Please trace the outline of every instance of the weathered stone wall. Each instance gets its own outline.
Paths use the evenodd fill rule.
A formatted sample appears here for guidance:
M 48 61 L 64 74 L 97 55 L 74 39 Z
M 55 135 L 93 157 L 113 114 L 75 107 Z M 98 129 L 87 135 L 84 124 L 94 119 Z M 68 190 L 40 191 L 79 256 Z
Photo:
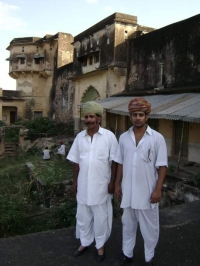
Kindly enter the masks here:
M 73 119 L 73 108 L 74 98 L 75 88 L 75 84 L 72 78 L 73 74 L 73 64 L 67 64 L 69 65 L 60 68 L 55 71 L 53 79 L 53 84 L 50 95 L 50 115 L 51 117 L 56 119 L 56 121 L 61 122 L 67 122 Z
M 152 89 L 163 86 L 166 88 L 170 88 L 192 86 L 200 85 L 200 15 L 198 15 L 193 17 L 165 27 L 133 39 L 129 41 L 129 54 L 127 88 L 129 90 Z M 162 71 L 162 66 L 163 68 L 163 74 Z

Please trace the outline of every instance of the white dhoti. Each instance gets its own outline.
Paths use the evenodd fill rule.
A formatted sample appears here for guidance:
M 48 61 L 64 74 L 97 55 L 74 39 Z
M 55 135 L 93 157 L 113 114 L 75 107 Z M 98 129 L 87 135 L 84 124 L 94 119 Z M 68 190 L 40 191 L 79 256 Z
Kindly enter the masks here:
M 125 208 L 123 214 L 122 218 L 123 230 L 123 253 L 128 257 L 133 257 L 133 250 L 135 246 L 136 240 L 136 235 L 138 223 L 139 223 L 141 233 L 144 240 L 145 258 L 146 261 L 150 261 L 154 256 L 155 248 L 157 244 L 159 236 L 159 214 L 158 203 L 157 205 L 154 209 L 142 210 L 129 208 Z
M 91 245 L 95 238 L 96 246 L 97 250 L 98 249 L 102 247 L 108 239 L 111 233 L 112 225 L 112 216 L 113 214 L 111 201 L 111 197 L 109 196 L 107 201 L 104 203 L 99 205 L 95 205 L 89 206 L 85 204 L 79 204 L 78 202 L 77 208 L 77 212 L 76 217 L 77 221 L 76 228 L 76 237 L 79 238 L 82 246 L 87 246 Z

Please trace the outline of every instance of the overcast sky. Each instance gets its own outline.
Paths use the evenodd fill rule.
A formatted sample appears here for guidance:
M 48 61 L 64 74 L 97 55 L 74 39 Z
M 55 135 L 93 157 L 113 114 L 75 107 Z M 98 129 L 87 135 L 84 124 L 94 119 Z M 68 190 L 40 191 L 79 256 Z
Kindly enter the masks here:
M 11 89 L 15 91 L 16 81 L 8 76 L 9 67 L 9 62 L 4 60 L 9 57 L 9 53 L 6 49 L 13 38 L 22 37 L 43 37 L 47 34 L 55 34 L 58 32 L 64 32 L 69 33 L 75 36 L 113 13 L 118 12 L 137 16 L 139 25 L 142 25 L 156 28 L 160 28 L 178 21 L 183 20 L 200 13 L 200 0 L 0 0 L 0 80 L 0 88 L 7 90 Z

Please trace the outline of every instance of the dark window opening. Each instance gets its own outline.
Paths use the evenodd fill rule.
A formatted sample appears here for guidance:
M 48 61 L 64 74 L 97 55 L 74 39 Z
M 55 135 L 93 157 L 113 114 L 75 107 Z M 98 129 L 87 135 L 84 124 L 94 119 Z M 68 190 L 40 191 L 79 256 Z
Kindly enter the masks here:
M 24 52 L 24 47 L 22 47 L 22 52 Z
M 35 59 L 35 64 L 40 64 L 40 58 L 35 58 L 34 61 Z
M 20 58 L 19 61 L 20 59 L 20 64 L 25 64 L 25 58 Z
M 50 45 L 50 50 L 52 50 L 52 45 Z
M 14 124 L 16 121 L 16 112 L 14 111 L 10 111 L 10 124 Z
M 83 65 L 84 67 L 87 66 L 87 57 L 84 57 L 83 60 Z
M 99 54 L 96 54 L 94 57 L 94 63 L 98 63 L 99 61 Z
M 93 63 L 93 56 L 90 56 L 89 59 L 89 65 L 92 65 Z

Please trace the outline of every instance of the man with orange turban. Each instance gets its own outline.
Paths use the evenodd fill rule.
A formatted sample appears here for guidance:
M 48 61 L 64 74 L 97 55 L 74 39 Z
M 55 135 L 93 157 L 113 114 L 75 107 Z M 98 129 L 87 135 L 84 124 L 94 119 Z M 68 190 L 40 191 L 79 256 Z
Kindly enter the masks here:
M 136 235 L 138 224 L 140 225 L 140 229 L 144 240 L 145 258 L 145 266 L 152 266 L 153 264 L 154 251 L 158 241 L 159 235 L 159 204 L 161 197 L 162 186 L 166 175 L 167 163 L 167 152 L 165 140 L 161 134 L 149 127 L 146 123 L 148 119 L 148 115 L 151 110 L 151 105 L 145 98 L 135 98 L 129 102 L 128 108 L 130 115 L 130 120 L 133 125 L 129 130 L 120 136 L 118 149 L 114 160 L 118 163 L 117 175 L 115 185 L 115 194 L 117 197 L 122 199 L 121 204 L 121 208 L 123 208 L 122 225 L 123 223 L 123 252 L 122 257 L 117 260 L 114 264 L 115 266 L 119 266 L 131 263 L 136 240 Z

